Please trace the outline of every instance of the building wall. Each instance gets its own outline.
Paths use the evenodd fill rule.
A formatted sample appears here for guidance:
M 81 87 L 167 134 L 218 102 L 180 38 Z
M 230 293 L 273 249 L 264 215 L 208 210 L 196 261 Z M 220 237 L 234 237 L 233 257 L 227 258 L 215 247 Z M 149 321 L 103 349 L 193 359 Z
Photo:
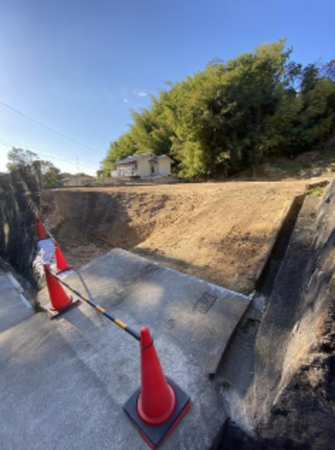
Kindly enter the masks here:
M 171 161 L 167 158 L 161 158 L 160 160 L 159 158 L 158 165 L 159 169 L 159 173 L 164 174 L 171 174 Z
M 137 163 L 135 163 L 131 164 L 118 166 L 114 176 L 122 177 L 125 176 L 130 176 L 137 175 Z M 113 172 L 110 173 L 113 174 Z
M 149 155 L 145 157 L 144 157 L 136 162 L 138 162 L 138 169 L 137 171 L 139 176 L 146 176 L 150 174 L 151 172 L 151 164 L 149 163 L 149 159 L 153 158 L 151 157 L 153 156 Z
M 152 172 L 151 168 L 154 167 L 155 169 L 154 173 L 171 174 L 171 161 L 167 158 L 163 158 L 153 163 L 149 161 L 155 156 L 152 154 L 150 154 L 136 161 L 137 167 L 136 174 L 142 177 L 150 175 Z M 129 168 L 130 172 L 131 167 L 136 164 L 129 163 L 128 165 L 123 165 L 119 166 L 117 170 L 118 172 L 118 176 L 121 176 L 121 174 L 124 174 L 125 169 Z M 129 177 L 131 174 L 129 173 Z
M 64 186 L 82 186 L 88 184 L 94 183 L 96 179 L 92 178 L 82 177 L 78 176 L 80 177 L 72 177 L 64 182 Z

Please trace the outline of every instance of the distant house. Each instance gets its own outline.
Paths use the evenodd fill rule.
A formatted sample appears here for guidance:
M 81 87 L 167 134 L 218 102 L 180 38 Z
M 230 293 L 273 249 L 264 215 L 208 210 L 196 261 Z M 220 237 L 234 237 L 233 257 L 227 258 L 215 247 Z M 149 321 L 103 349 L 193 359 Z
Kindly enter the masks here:
M 152 153 L 144 153 L 138 155 L 130 156 L 114 164 L 118 168 L 111 173 L 111 177 L 133 177 L 150 178 L 171 175 L 171 165 L 173 160 L 166 155 L 157 156 Z
M 81 186 L 89 186 L 93 185 L 96 181 L 96 178 L 85 174 L 76 174 L 68 177 L 63 180 L 63 185 L 68 187 Z

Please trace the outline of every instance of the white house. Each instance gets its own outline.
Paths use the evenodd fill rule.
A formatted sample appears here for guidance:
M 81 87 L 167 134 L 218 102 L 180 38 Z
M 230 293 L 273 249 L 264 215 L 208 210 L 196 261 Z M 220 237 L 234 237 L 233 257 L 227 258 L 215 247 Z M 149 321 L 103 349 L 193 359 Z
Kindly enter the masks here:
M 174 161 L 166 155 L 157 156 L 152 153 L 144 153 L 142 154 L 130 156 L 114 164 L 118 168 L 110 174 L 113 177 L 125 177 L 134 176 L 144 178 L 150 178 L 169 175 L 171 174 L 171 165 Z
M 70 187 L 79 186 L 89 186 L 94 184 L 97 180 L 93 177 L 89 175 L 81 174 L 74 174 L 76 175 L 71 175 L 63 180 L 63 185 L 66 186 Z

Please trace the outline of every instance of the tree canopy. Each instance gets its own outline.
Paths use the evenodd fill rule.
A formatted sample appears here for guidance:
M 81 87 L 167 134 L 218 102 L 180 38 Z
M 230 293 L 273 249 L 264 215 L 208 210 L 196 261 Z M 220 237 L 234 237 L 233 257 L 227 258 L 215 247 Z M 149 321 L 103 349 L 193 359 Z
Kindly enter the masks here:
M 227 173 L 234 173 L 259 164 L 266 155 L 296 155 L 325 140 L 335 129 L 335 60 L 324 65 L 310 64 L 305 67 L 290 60 L 292 49 L 285 49 L 285 39 L 273 43 L 261 45 L 250 53 L 244 53 L 235 59 L 224 62 L 216 60 L 208 64 L 205 70 L 174 84 L 170 83 L 155 96 L 151 96 L 151 107 L 137 112 L 132 112 L 133 122 L 129 130 L 112 143 L 100 167 L 105 174 L 112 170 L 115 162 L 130 155 L 149 151 L 158 154 L 175 153 L 180 177 L 192 177 L 199 175 L 209 175 L 223 170 Z
M 12 171 L 19 168 L 19 167 L 31 165 L 32 163 L 38 159 L 38 155 L 35 153 L 29 150 L 24 150 L 19 148 L 13 147 L 12 148 L 7 154 L 8 161 L 7 165 L 8 171 Z
M 7 153 L 8 162 L 7 167 L 9 171 L 15 170 L 23 166 L 31 166 L 33 162 L 38 160 L 40 162 L 43 179 L 43 183 L 45 187 L 50 188 L 58 186 L 62 180 L 67 174 L 62 174 L 60 170 L 56 167 L 50 161 L 42 160 L 39 158 L 38 154 L 29 150 L 14 147 Z

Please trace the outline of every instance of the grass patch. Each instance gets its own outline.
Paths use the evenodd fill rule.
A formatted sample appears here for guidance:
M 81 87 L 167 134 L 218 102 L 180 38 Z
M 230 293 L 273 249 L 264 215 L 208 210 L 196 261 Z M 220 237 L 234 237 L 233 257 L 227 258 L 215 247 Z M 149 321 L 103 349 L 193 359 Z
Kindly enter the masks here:
M 221 386 L 225 389 L 229 389 L 233 386 L 232 385 L 230 381 L 226 379 L 222 379 L 220 385 L 221 383 Z
M 320 187 L 315 187 L 317 188 L 313 188 L 309 189 L 306 191 L 307 195 L 311 196 L 322 197 L 324 192 L 324 188 Z
M 306 168 L 306 164 L 301 163 L 303 162 L 292 160 L 284 160 L 282 161 L 277 161 L 275 164 L 275 165 L 278 169 L 286 171 L 297 174 L 298 173 L 299 173 L 301 169 Z

